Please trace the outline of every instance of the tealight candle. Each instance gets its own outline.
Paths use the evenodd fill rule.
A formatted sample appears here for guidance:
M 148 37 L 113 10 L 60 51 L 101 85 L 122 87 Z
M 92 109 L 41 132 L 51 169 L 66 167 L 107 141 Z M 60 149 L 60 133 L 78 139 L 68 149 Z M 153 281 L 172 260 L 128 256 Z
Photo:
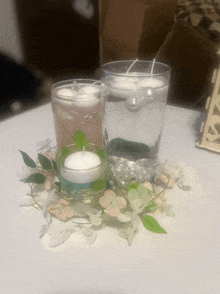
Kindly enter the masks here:
M 79 107 L 93 107 L 99 104 L 100 102 L 100 86 L 96 85 L 91 85 L 89 86 L 84 86 L 79 88 L 77 94 L 74 98 L 73 100 L 73 104 Z
M 96 96 L 92 93 L 90 94 L 87 93 L 78 95 L 77 96 L 73 101 L 73 104 L 79 107 L 93 107 L 99 104 L 100 102 L 100 98 L 96 98 L 98 97 Z
M 98 86 L 92 85 L 94 86 L 85 86 L 80 89 L 85 93 L 90 94 L 96 94 L 100 93 L 100 87 Z
M 78 90 L 67 88 L 62 88 L 57 91 L 57 95 L 62 97 L 66 99 L 71 99 L 69 103 L 80 107 L 93 107 L 99 104 L 100 102 L 100 96 L 99 98 L 100 90 L 100 86 L 96 85 L 92 85 L 90 86 L 85 86 L 78 88 Z M 66 100 L 65 103 L 67 103 Z
M 101 167 L 101 161 L 99 157 L 99 156 L 92 152 L 86 151 L 79 151 L 72 154 L 67 157 L 64 163 L 64 168 L 61 168 L 61 176 L 68 181 L 78 184 L 85 184 L 93 182 L 99 179 L 101 175 L 102 170 Z

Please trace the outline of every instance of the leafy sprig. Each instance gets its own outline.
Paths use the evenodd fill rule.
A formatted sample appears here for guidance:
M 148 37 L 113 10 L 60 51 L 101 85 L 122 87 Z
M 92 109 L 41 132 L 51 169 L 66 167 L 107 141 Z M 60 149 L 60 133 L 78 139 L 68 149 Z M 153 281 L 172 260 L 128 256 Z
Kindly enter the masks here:
M 100 198 L 102 192 L 111 189 L 119 196 L 116 200 L 122 197 L 126 199 L 128 205 L 126 209 L 122 209 L 118 219 L 119 235 L 126 239 L 130 245 L 137 231 L 139 222 L 142 221 L 143 226 L 148 230 L 155 233 L 163 234 L 167 234 L 155 218 L 150 214 L 159 209 L 156 201 L 166 189 L 169 185 L 169 175 L 168 178 L 168 183 L 157 194 L 155 191 L 155 186 L 157 186 L 157 182 L 152 182 L 152 190 L 140 183 L 130 183 L 125 190 L 117 186 L 111 186 L 109 179 L 106 177 L 98 180 L 92 185 L 92 190 L 98 193 Z M 36 162 L 26 153 L 19 150 L 23 158 L 25 165 L 30 169 L 31 173 L 25 180 L 25 182 L 31 185 L 31 191 L 34 185 L 42 185 L 48 181 L 48 177 L 55 176 L 52 185 L 55 189 L 59 199 L 66 199 L 66 197 L 61 190 L 61 182 L 57 182 L 56 175 L 59 179 L 59 168 L 64 165 L 65 159 L 71 154 L 75 152 L 71 147 L 74 145 L 79 150 L 87 150 L 89 143 L 84 133 L 79 130 L 75 133 L 74 140 L 74 144 L 66 147 L 63 147 L 61 151 L 57 153 L 55 161 L 42 154 L 38 153 L 38 161 Z M 95 208 L 85 204 L 84 211 L 85 214 L 93 226 L 99 226 L 107 220 L 107 223 L 109 220 L 104 211 L 100 206 Z M 102 148 L 93 152 L 99 156 L 101 160 L 105 160 L 107 156 L 105 149 Z M 36 194 L 32 196 L 37 208 L 45 210 L 45 207 L 41 206 L 36 200 Z M 76 202 L 68 199 L 71 210 L 76 209 Z M 93 209 L 96 209 L 96 214 L 92 213 Z M 97 213 L 98 210 L 100 214 Z

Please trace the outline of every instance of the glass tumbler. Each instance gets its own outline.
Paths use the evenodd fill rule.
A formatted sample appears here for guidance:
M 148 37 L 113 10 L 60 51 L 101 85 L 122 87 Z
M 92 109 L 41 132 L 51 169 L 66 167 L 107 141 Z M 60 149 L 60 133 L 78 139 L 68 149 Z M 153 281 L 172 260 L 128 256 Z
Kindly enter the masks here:
M 102 123 L 103 105 L 101 102 L 100 82 L 95 80 L 85 79 L 76 79 L 74 80 L 67 80 L 59 82 L 53 85 L 51 89 L 52 99 L 52 105 L 57 143 L 58 152 L 63 148 L 74 143 L 74 137 L 77 130 L 82 131 L 86 136 L 89 142 L 102 147 Z
M 127 61 L 119 61 L 107 63 L 102 66 L 102 80 L 101 93 L 104 103 L 103 126 L 103 140 L 105 149 L 108 155 L 109 167 L 112 177 L 122 185 L 126 185 L 131 181 L 142 182 L 151 178 L 158 163 L 159 146 L 162 132 L 166 104 L 170 79 L 170 68 L 168 65 L 153 61 L 147 61 L 137 60 L 135 61 L 129 60 Z

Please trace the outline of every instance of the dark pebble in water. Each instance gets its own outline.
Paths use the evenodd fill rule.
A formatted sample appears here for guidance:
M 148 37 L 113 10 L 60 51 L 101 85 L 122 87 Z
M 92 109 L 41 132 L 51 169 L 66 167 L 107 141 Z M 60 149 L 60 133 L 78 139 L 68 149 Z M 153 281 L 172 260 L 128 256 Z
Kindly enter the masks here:
M 107 149 L 107 152 L 112 155 L 123 157 L 125 157 L 129 159 L 138 160 L 136 159 L 146 158 L 148 153 L 151 151 L 151 148 L 145 144 L 143 143 L 134 142 L 125 140 L 120 138 L 116 138 L 112 140 L 111 140 Z
M 109 95 L 107 99 L 106 97 L 106 102 L 121 102 L 126 101 L 126 98 L 120 97 L 116 97 L 112 95 L 110 95 L 110 97 Z

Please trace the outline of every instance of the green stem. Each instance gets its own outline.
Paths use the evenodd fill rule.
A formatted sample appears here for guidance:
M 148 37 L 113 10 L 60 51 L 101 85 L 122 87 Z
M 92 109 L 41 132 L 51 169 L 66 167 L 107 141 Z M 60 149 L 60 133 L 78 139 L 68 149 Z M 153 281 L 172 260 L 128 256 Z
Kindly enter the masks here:
M 38 209 L 42 210 L 43 208 L 36 200 L 34 195 L 33 194 L 33 185 L 31 185 L 31 195 L 33 200 L 38 207 Z
M 154 200 L 164 192 L 167 188 L 169 184 L 170 178 L 170 176 L 169 175 L 165 175 L 168 177 L 168 181 L 165 187 L 156 195 L 151 199 L 151 204 L 153 200 Z

